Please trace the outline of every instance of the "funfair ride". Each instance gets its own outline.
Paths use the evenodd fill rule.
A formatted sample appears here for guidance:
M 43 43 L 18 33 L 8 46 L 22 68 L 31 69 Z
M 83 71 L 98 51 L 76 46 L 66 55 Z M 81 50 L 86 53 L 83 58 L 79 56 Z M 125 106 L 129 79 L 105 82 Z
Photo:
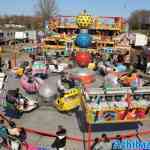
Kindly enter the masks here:
M 57 50 L 61 51 L 65 49 L 70 41 L 72 41 L 72 47 L 76 49 L 77 48 L 74 42 L 79 32 L 80 28 L 76 22 L 76 16 L 54 16 L 56 17 L 52 17 L 49 22 L 49 34 L 43 41 L 43 48 L 47 50 L 57 49 Z M 99 16 L 94 16 L 96 17 L 92 17 L 93 23 L 89 28 L 89 32 L 92 36 L 93 40 L 92 41 L 92 45 L 89 47 L 88 48 L 89 51 L 91 51 L 105 47 L 115 47 L 115 42 L 113 39 L 113 37 L 123 32 L 126 32 L 127 26 L 126 22 L 125 21 L 122 17 Z
M 126 82 L 123 82 L 122 87 L 116 87 L 92 88 L 88 88 L 91 83 L 95 80 L 95 72 L 87 69 L 88 64 L 91 62 L 91 57 L 87 50 L 91 43 L 92 38 L 88 33 L 88 29 L 92 23 L 92 17 L 85 12 L 81 14 L 76 18 L 77 24 L 81 29 L 76 39 L 76 45 L 80 46 L 80 51 L 76 55 L 75 59 L 79 67 L 77 67 L 71 70 L 71 77 L 75 80 L 79 80 L 81 83 L 81 92 L 73 92 L 73 90 L 67 91 L 69 92 L 62 97 L 59 97 L 56 101 L 57 109 L 61 111 L 67 110 L 67 111 L 80 105 L 82 106 L 83 114 L 85 114 L 85 117 L 88 124 L 114 123 L 121 122 L 132 122 L 141 121 L 149 118 L 150 102 L 149 103 L 150 95 L 150 91 L 148 87 L 143 87 L 138 84 L 140 80 L 137 78 L 132 78 L 132 76 L 129 78 L 125 77 L 120 79 Z M 136 87 L 133 89 L 130 83 L 133 82 L 137 82 Z M 129 84 L 125 84 L 128 80 Z M 66 106 L 65 110 L 62 106 Z M 127 86 L 129 87 L 124 87 L 124 84 Z M 61 110 L 59 107 L 61 103 Z M 82 95 L 82 98 L 79 96 Z M 67 108 L 70 107 L 71 109 Z
M 75 58 L 76 62 L 78 65 L 78 67 L 72 69 L 70 72 L 69 78 L 74 79 L 72 80 L 77 80 L 83 83 L 84 85 L 92 83 L 95 79 L 95 72 L 87 68 L 88 64 L 90 63 L 92 58 L 87 49 L 91 44 L 92 40 L 92 37 L 88 34 L 88 30 L 89 26 L 91 26 L 93 22 L 92 16 L 88 15 L 85 11 L 80 14 L 80 15 L 76 17 L 76 22 L 80 29 L 80 32 L 77 37 L 75 41 L 77 46 L 81 47 L 80 48 L 80 49 L 77 53 Z M 69 111 L 79 106 L 81 101 L 81 94 L 82 94 L 78 88 L 73 89 L 69 90 L 62 96 L 58 97 L 55 104 L 58 110 L 61 111 Z
M 86 114 L 86 121 L 90 124 L 104 123 L 123 122 L 127 122 L 144 120 L 149 118 L 150 102 L 149 103 L 150 95 L 150 90 L 145 87 L 142 87 L 140 83 L 140 79 L 138 78 L 133 79 L 133 86 L 129 84 L 130 87 L 121 87 L 117 88 L 111 87 L 104 87 L 104 89 L 99 89 L 101 88 L 95 89 L 90 87 L 89 90 L 86 85 L 92 83 L 95 76 L 94 73 L 91 77 L 91 73 L 87 72 L 84 71 L 86 66 L 90 63 L 91 59 L 89 54 L 86 49 L 90 46 L 92 39 L 90 35 L 88 33 L 88 29 L 92 24 L 93 22 L 92 17 L 85 12 L 81 13 L 77 18 L 77 25 L 81 28 L 80 33 L 77 37 L 76 42 L 76 44 L 80 47 L 80 51 L 76 55 L 76 61 L 79 65 L 81 68 L 77 69 L 80 70 L 76 74 L 76 75 L 80 80 L 83 84 L 83 101 L 82 105 L 85 111 L 84 114 Z

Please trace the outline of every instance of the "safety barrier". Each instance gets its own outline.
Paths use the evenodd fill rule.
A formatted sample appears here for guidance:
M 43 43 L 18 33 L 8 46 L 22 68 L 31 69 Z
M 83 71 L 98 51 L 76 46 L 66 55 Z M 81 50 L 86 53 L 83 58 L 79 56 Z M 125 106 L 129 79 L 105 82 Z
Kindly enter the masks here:
M 28 136 L 27 143 L 24 143 L 23 146 L 24 147 L 23 150 L 50 150 L 50 146 L 56 136 L 54 133 L 48 133 L 43 131 L 27 128 L 25 128 L 25 129 L 28 134 L 28 135 L 32 134 L 32 136 Z M 80 137 L 77 137 L 67 136 L 67 150 L 79 150 L 83 149 L 87 150 L 91 150 L 90 148 L 92 144 L 94 141 L 94 139 L 92 139 L 92 133 L 91 131 L 86 135 L 88 136 L 84 139 Z M 136 137 L 141 137 L 150 134 L 150 130 L 142 130 L 144 131 L 136 132 L 131 131 L 125 134 L 121 134 L 119 135 L 124 139 Z M 116 137 L 114 136 L 108 136 L 109 139 L 112 140 L 116 139 Z M 44 143 L 45 141 L 50 144 L 42 144 L 42 142 L 40 143 L 39 144 L 40 140 L 41 139 Z M 30 144 L 31 138 L 33 143 L 32 142 L 30 146 Z M 148 141 L 150 138 L 145 139 Z M 10 149 L 10 146 L 6 148 L 9 149 Z M 101 140 L 101 138 L 98 139 Z M 46 138 L 45 140 L 44 137 Z M 35 137 L 35 141 L 34 139 Z
M 92 144 L 94 141 L 95 140 L 90 138 L 92 138 L 92 134 L 88 134 L 88 135 L 87 139 L 83 139 L 79 137 L 75 137 L 67 136 L 67 140 L 70 142 L 76 142 L 76 144 L 81 144 L 85 143 L 87 147 L 85 147 L 89 150 L 90 150 L 90 148 Z M 122 139 L 124 139 L 136 137 L 138 136 L 139 137 L 144 136 L 150 134 L 150 130 L 144 130 L 140 132 L 139 133 L 131 131 L 126 134 L 121 134 Z M 43 137 L 43 136 L 51 138 L 55 138 L 57 136 L 53 133 L 49 133 L 33 129 L 26 128 L 26 130 L 28 134 L 32 134 L 33 136 L 33 134 L 38 135 Z M 108 136 L 109 139 L 112 140 L 116 139 L 116 137 L 114 136 Z M 39 144 L 40 147 L 43 144 Z M 78 150 L 78 148 L 77 148 L 73 150 Z M 98 139 L 101 140 L 101 138 Z M 50 140 L 52 139 L 47 139 Z M 90 141 L 88 140 L 91 139 Z M 29 150 L 31 149 L 26 149 Z M 48 146 L 47 149 L 48 150 Z M 70 148 L 69 150 L 71 150 Z M 43 148 L 44 150 L 44 147 Z M 46 147 L 45 148 L 46 150 Z

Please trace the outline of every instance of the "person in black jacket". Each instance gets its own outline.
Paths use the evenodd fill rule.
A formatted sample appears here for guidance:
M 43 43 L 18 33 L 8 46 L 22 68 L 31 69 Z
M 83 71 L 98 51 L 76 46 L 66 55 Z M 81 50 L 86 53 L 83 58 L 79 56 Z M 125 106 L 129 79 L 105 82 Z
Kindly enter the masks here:
M 51 144 L 52 148 L 56 148 L 58 150 L 64 150 L 64 149 L 66 145 L 66 129 L 61 126 L 60 127 L 59 125 L 58 130 L 56 133 L 56 138 L 52 145 Z

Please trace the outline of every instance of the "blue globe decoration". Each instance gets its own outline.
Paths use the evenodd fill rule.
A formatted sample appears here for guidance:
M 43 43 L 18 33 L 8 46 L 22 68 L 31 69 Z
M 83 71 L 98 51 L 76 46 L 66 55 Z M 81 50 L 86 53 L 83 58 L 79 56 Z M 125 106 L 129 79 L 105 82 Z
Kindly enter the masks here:
M 77 37 L 75 42 L 77 46 L 79 46 L 81 48 L 87 48 L 91 46 L 92 41 L 92 37 L 87 33 L 80 33 Z

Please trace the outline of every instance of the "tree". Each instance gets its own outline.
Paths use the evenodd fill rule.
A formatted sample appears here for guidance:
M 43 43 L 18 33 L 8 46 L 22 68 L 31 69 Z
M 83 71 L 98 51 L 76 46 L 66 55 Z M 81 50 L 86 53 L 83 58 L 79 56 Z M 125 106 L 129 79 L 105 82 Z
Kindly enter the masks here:
M 146 10 L 137 10 L 132 13 L 131 14 L 128 20 L 129 26 L 131 30 L 140 30 L 148 28 L 147 29 L 150 27 L 150 11 Z
M 48 21 L 50 18 L 51 17 L 56 15 L 57 13 L 56 1 L 54 0 L 38 0 L 38 8 L 37 12 L 38 16 L 41 16 L 43 20 L 44 21 Z

